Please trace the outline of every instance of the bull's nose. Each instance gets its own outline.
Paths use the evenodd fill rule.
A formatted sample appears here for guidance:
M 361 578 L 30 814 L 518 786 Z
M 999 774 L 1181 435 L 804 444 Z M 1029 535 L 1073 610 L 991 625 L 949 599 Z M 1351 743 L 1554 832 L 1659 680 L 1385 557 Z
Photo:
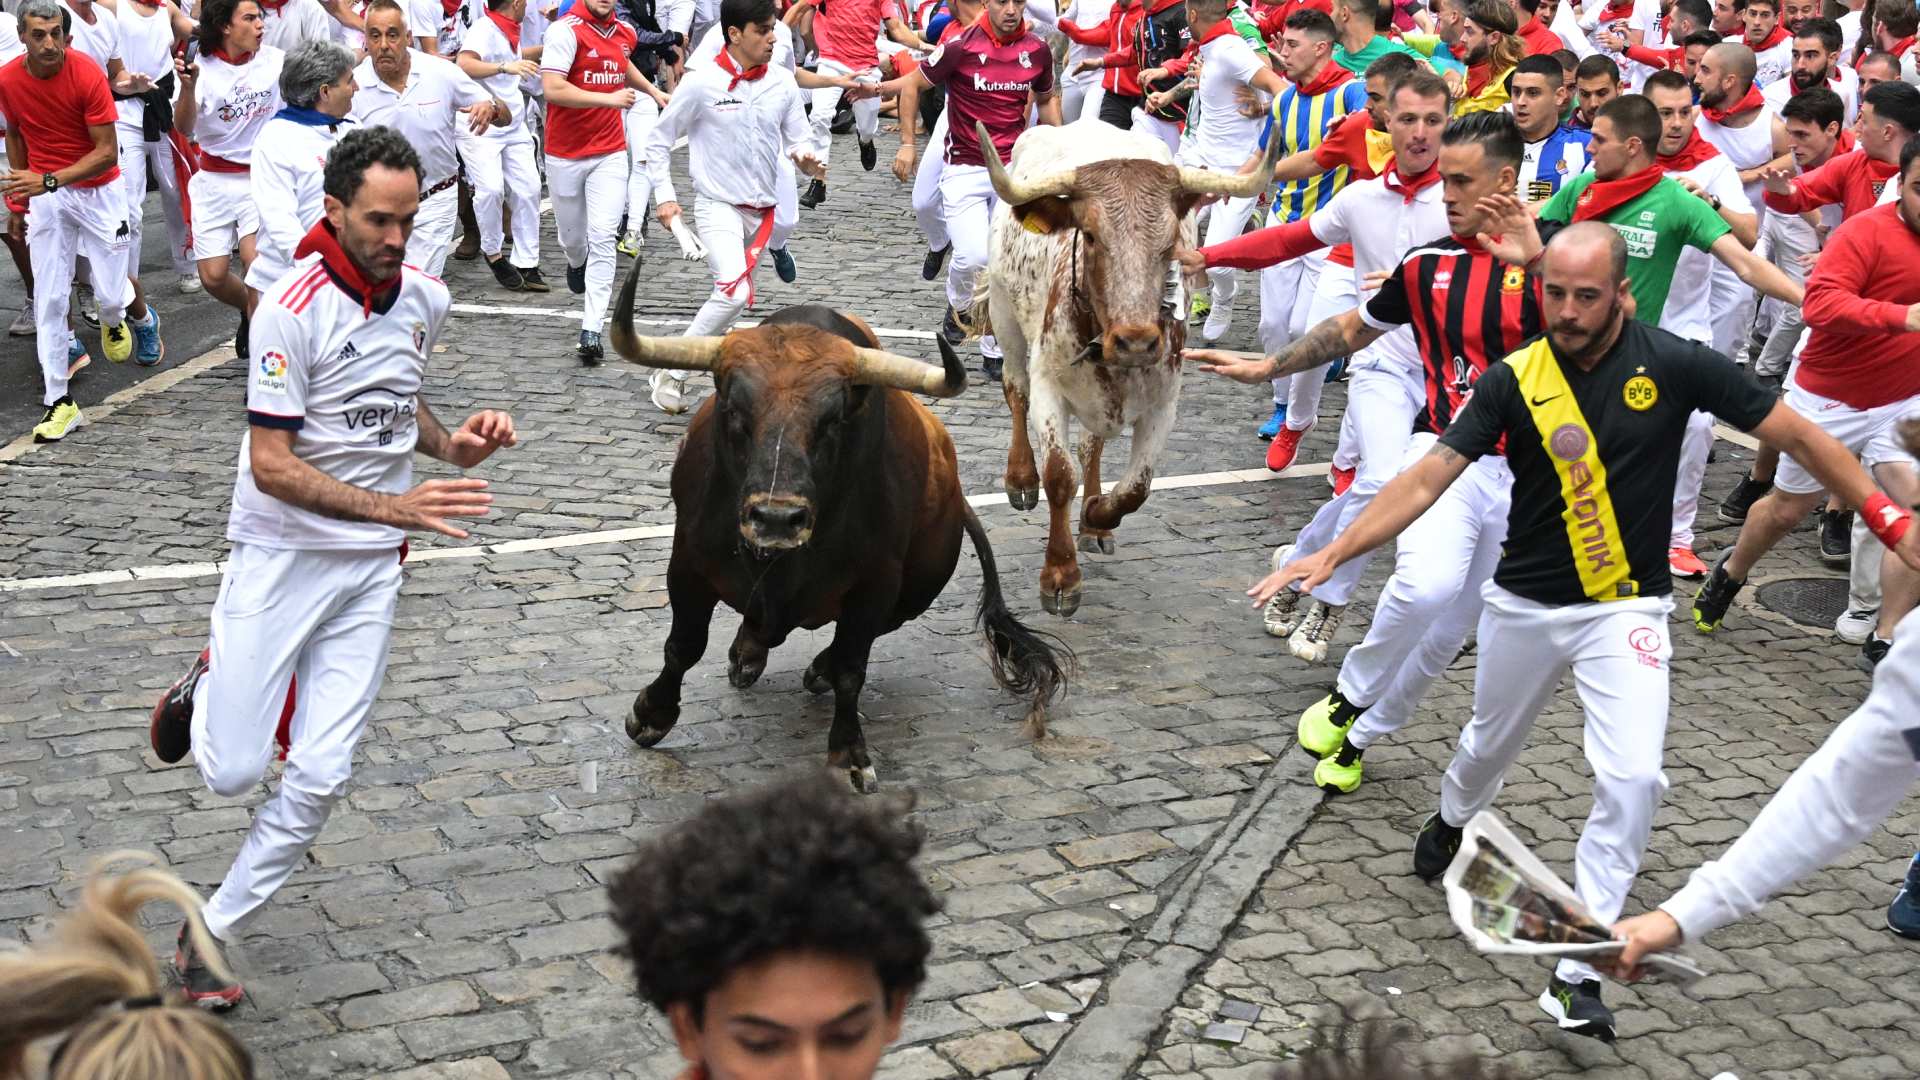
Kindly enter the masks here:
M 1160 334 L 1157 326 L 1118 326 L 1111 331 L 1111 350 L 1117 355 L 1132 357 L 1139 357 L 1153 353 L 1158 348 L 1160 341 Z
M 748 524 L 762 534 L 777 536 L 790 535 L 800 530 L 806 523 L 809 508 L 803 503 L 785 502 L 759 502 L 747 510 Z

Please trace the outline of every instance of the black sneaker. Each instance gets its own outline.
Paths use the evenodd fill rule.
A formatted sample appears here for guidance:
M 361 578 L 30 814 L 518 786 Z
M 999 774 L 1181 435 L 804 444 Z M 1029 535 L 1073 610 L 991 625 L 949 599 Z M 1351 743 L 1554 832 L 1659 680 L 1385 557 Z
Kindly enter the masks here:
M 577 266 L 569 265 L 566 272 L 566 278 L 569 291 L 576 295 L 584 295 L 586 290 L 585 275 L 586 268 L 584 264 Z
M 218 1011 L 229 1009 L 238 1004 L 244 995 L 242 984 L 221 978 L 206 965 L 183 923 L 177 942 L 174 964 L 187 1000 L 200 1008 Z
M 841 135 L 853 132 L 855 127 L 855 117 L 850 103 L 843 94 L 836 106 L 835 111 L 830 123 L 830 134 Z
M 791 284 L 797 280 L 797 266 L 793 257 L 786 247 L 771 249 L 771 256 L 776 274 L 782 282 Z
M 489 261 L 489 266 L 499 285 L 510 291 L 523 291 L 525 286 L 524 276 L 503 255 Z
M 1822 561 L 1831 566 L 1846 568 L 1851 558 L 1851 532 L 1853 521 L 1853 511 L 1843 509 L 1823 512 L 1821 525 L 1820 548 Z
M 604 352 L 601 341 L 601 335 L 597 332 L 584 330 L 580 332 L 577 353 L 583 365 L 590 366 L 598 366 L 603 362 Z
M 191 725 L 194 693 L 199 680 L 209 668 L 210 651 L 203 649 L 186 674 L 172 685 L 156 704 L 150 715 L 150 743 L 155 754 L 163 763 L 174 764 L 183 759 L 191 748 Z
M 1733 552 L 1729 550 L 1718 561 L 1695 597 L 1691 611 L 1691 615 L 1697 630 L 1702 633 L 1712 633 L 1719 628 L 1731 604 L 1745 584 L 1733 581 L 1724 569 Z
M 1539 1000 L 1539 1004 L 1561 1029 L 1607 1042 L 1614 1041 L 1616 1033 L 1614 1016 L 1601 1000 L 1599 980 L 1585 980 L 1575 983 L 1568 983 L 1554 976 Z
M 982 371 L 987 380 L 997 383 L 1002 380 L 1004 361 L 1003 357 L 982 356 Z
M 943 318 L 939 332 L 942 337 L 951 345 L 957 348 L 965 340 L 966 331 L 960 324 L 957 314 L 949 304 Z
M 1749 476 L 1743 477 L 1739 485 L 1718 505 L 1718 515 L 1723 520 L 1731 522 L 1744 522 L 1752 506 L 1772 489 L 1772 482 L 1768 480 L 1758 480 Z
M 802 208 L 809 209 L 815 208 L 827 198 L 827 184 L 821 179 L 812 179 L 806 191 L 799 196 L 798 203 Z
M 1870 674 L 1874 672 L 1879 664 L 1889 652 L 1892 644 L 1890 640 L 1879 637 L 1877 633 L 1873 633 L 1862 646 L 1857 663 L 1860 669 Z
M 859 145 L 860 158 L 863 170 L 870 172 L 875 169 L 877 161 L 877 148 L 874 142 L 868 141 L 861 141 Z
M 1459 849 L 1463 829 L 1449 825 L 1435 812 L 1423 822 L 1414 847 L 1414 873 L 1424 881 L 1431 882 L 1445 872 Z
M 933 281 L 937 279 L 943 267 L 951 248 L 950 243 L 936 250 L 930 250 L 924 258 L 921 274 L 924 281 Z
M 522 282 L 522 291 L 533 292 L 550 292 L 550 286 L 541 276 L 537 267 L 531 267 L 522 269 L 517 268 Z
M 250 359 L 250 316 L 244 309 L 241 313 L 234 345 L 236 356 L 243 361 Z

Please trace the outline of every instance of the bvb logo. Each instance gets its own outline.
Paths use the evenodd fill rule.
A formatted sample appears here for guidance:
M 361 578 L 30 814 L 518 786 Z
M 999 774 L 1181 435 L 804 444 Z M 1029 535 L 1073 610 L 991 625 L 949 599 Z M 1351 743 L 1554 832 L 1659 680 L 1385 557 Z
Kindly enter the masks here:
M 1654 381 L 1643 375 L 1637 375 L 1627 381 L 1623 389 L 1623 398 L 1627 406 L 1636 411 L 1647 411 L 1658 401 L 1658 392 Z

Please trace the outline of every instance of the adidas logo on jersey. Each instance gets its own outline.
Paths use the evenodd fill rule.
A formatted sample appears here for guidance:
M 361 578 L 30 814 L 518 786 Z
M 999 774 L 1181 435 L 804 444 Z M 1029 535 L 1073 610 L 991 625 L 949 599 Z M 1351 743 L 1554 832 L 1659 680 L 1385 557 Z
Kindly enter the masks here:
M 350 341 L 339 350 L 334 359 L 341 362 L 350 361 L 358 358 L 360 355 L 355 345 Z

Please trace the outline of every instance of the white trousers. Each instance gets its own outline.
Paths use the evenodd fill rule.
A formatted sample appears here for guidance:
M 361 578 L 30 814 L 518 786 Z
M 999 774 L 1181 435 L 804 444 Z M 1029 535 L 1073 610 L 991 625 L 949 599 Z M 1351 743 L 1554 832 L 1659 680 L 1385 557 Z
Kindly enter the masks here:
M 824 165 L 828 162 L 831 148 L 831 123 L 843 92 L 839 87 L 827 86 L 811 89 L 810 124 L 814 156 Z M 878 97 L 870 97 L 851 103 L 857 137 L 861 143 L 872 143 L 878 130 L 881 101 Z M 850 75 L 862 83 L 877 83 L 881 81 L 878 69 L 873 67 L 857 71 L 835 60 L 820 57 L 815 71 L 821 76 Z
M 1307 330 L 1312 297 L 1325 259 L 1324 251 L 1314 253 L 1262 269 L 1260 273 L 1260 317 L 1258 332 L 1261 348 L 1270 355 Z M 1293 376 L 1282 376 L 1272 380 L 1275 405 L 1287 404 L 1290 423 L 1297 410 L 1309 416 L 1299 427 L 1311 423 L 1311 414 L 1317 412 L 1319 382 L 1324 376 L 1316 370 Z M 1303 384 L 1310 380 L 1315 384 L 1309 398 Z M 1296 405 L 1294 398 L 1296 392 L 1302 394 Z
M 1477 460 L 1397 540 L 1394 573 L 1383 588 L 1365 639 L 1347 653 L 1336 685 L 1348 701 L 1367 708 L 1347 738 L 1360 749 L 1403 726 L 1433 681 L 1452 663 L 1482 612 L 1481 589 L 1496 570 L 1507 528 L 1513 478 L 1504 456 L 1488 455 Z M 1411 444 L 1408 465 L 1430 450 L 1436 439 L 1428 434 Z
M 646 169 L 646 145 L 659 116 L 659 107 L 652 97 L 638 93 L 633 104 L 625 111 L 623 119 L 628 150 L 629 164 L 626 207 L 627 229 L 636 233 L 640 231 L 649 208 L 652 191 L 652 180 Z
M 1255 208 L 1256 197 L 1230 199 L 1210 205 L 1207 209 L 1203 244 L 1209 246 L 1223 243 L 1241 235 Z M 1206 271 L 1211 287 L 1211 302 L 1216 309 L 1231 306 L 1237 293 L 1237 271 L 1231 267 L 1213 267 Z
M 1062 102 L 1062 123 L 1071 123 L 1088 114 L 1085 107 L 1088 100 L 1095 100 L 1093 115 L 1097 115 L 1098 101 L 1091 96 L 1101 91 L 1098 76 L 1060 80 Z
M 1158 138 L 1164 143 L 1171 154 L 1177 154 L 1180 148 L 1181 126 L 1177 123 L 1153 116 L 1140 109 L 1135 109 L 1133 116 L 1133 130 L 1146 133 Z
M 1803 335 L 1804 321 L 1801 309 L 1768 296 L 1760 302 L 1760 319 L 1768 328 L 1765 344 L 1759 356 L 1750 362 L 1754 375 L 1783 376 Z M 1770 261 L 1795 283 L 1804 285 L 1808 273 L 1800 264 L 1800 257 L 1818 249 L 1818 239 L 1812 228 L 1797 215 L 1768 213 L 1763 220 L 1762 230 L 1768 242 L 1767 247 Z
M 1710 266 L 1710 310 L 1713 314 L 1713 348 L 1730 358 L 1746 340 L 1754 319 L 1756 293 L 1731 270 L 1715 259 Z
M 695 228 L 706 251 L 709 270 L 715 284 L 712 292 L 696 314 L 686 333 L 690 336 L 723 335 L 746 307 L 752 292 L 746 250 L 761 223 L 761 212 L 697 196 L 694 209 Z
M 402 569 L 397 551 L 285 551 L 235 543 L 211 618 L 210 667 L 195 691 L 192 739 L 195 762 L 213 792 L 230 797 L 245 793 L 265 777 L 274 753 L 274 735 L 292 679 L 298 680 L 286 765 L 277 791 L 258 811 L 232 867 L 204 911 L 209 930 L 226 941 L 236 940 L 235 925 L 266 902 L 300 864 L 350 779 L 353 751 L 366 726 L 383 678 Z
M 513 244 L 511 264 L 522 269 L 539 266 L 540 198 L 541 179 L 535 163 L 533 138 L 523 125 L 505 136 L 475 136 L 465 133 L 459 139 L 460 155 L 473 191 L 473 203 L 482 254 L 490 259 L 501 254 L 505 242 L 500 212 L 504 202 L 510 213 Z
M 565 159 L 547 155 L 546 168 L 558 239 L 569 267 L 585 266 L 585 289 L 582 330 L 599 333 L 610 301 L 615 269 L 615 250 L 620 217 L 625 205 L 628 163 L 626 154 L 614 153 L 591 158 Z
M 957 165 L 949 163 L 944 166 L 939 183 L 942 216 L 953 248 L 948 258 L 946 290 L 948 302 L 956 312 L 964 314 L 972 307 L 978 275 L 988 267 L 991 219 L 997 200 L 987 169 L 983 166 Z M 1003 354 L 992 334 L 984 334 L 980 340 L 983 357 L 996 358 Z
M 1429 434 L 1409 445 L 1409 435 L 1424 398 L 1424 380 L 1419 374 L 1385 364 L 1356 370 L 1349 383 L 1347 416 L 1353 419 L 1361 460 L 1354 481 L 1345 492 L 1323 503 L 1295 539 L 1297 559 L 1327 547 L 1344 532 L 1391 479 L 1429 449 L 1436 437 Z M 1328 605 L 1348 604 L 1371 560 L 1370 553 L 1343 564 L 1311 594 Z M 1410 328 L 1398 328 L 1393 333 L 1411 333 Z
M 799 222 L 799 212 L 797 186 L 797 169 L 790 159 L 785 159 L 776 166 L 775 200 L 775 212 L 771 236 L 768 245 L 769 250 L 784 249 Z
M 1440 815 L 1447 824 L 1462 825 L 1496 799 L 1508 768 L 1523 750 L 1537 717 L 1569 669 L 1585 713 L 1584 751 L 1595 778 L 1593 804 L 1575 850 L 1575 893 L 1605 926 L 1617 920 L 1644 853 L 1654 815 L 1668 783 L 1661 767 L 1669 704 L 1670 596 L 1553 606 L 1526 600 L 1489 581 L 1483 588 L 1484 609 L 1478 624 L 1478 653 L 1473 714 L 1441 783 Z M 1556 973 L 1567 982 L 1598 978 L 1590 965 L 1563 959 Z
M 1671 547 L 1692 549 L 1694 539 L 1693 525 L 1696 520 L 1701 490 L 1706 475 L 1707 461 L 1714 439 L 1712 414 L 1695 410 L 1690 416 L 1684 434 L 1672 505 Z
M 452 250 L 454 233 L 458 217 L 458 186 L 452 185 L 421 201 L 407 245 L 406 261 L 434 277 L 441 277 L 448 256 Z
M 128 268 L 131 230 L 123 186 L 117 182 L 91 187 L 67 187 L 31 198 L 28 204 L 26 239 L 36 285 L 34 299 L 38 354 L 43 378 L 43 405 L 51 405 L 68 394 L 69 305 L 76 256 L 85 257 L 103 325 L 120 324 L 133 297 Z
M 191 239 L 183 212 L 181 177 L 173 144 L 165 135 L 151 143 L 144 141 L 142 128 L 119 123 L 116 127 L 119 150 L 119 162 L 127 207 L 130 232 L 128 274 L 137 278 L 142 249 L 143 212 L 148 186 L 148 169 L 151 164 L 155 190 L 160 193 L 162 211 L 168 228 L 170 265 L 181 276 L 194 276 L 197 272 L 190 256 Z
M 948 132 L 948 112 L 943 108 L 930 133 L 926 148 L 916 170 L 912 194 L 912 204 L 917 223 L 931 252 L 948 247 L 949 235 L 943 214 L 941 182 L 945 167 L 944 148 Z

